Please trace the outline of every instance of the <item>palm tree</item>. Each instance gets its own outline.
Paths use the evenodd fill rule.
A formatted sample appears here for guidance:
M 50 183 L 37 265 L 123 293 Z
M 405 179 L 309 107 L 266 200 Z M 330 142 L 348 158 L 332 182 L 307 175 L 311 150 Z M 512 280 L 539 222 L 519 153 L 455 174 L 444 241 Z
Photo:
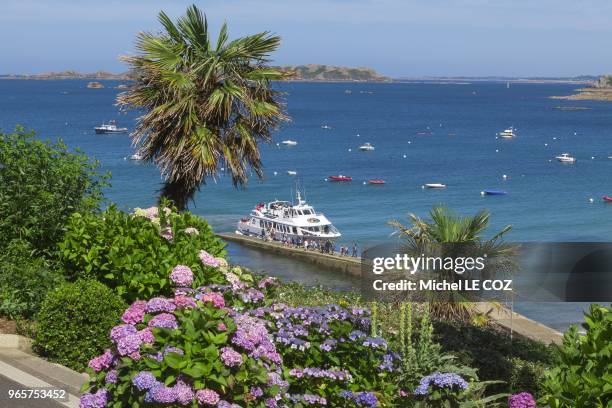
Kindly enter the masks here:
M 229 41 L 226 23 L 222 27 L 215 42 L 209 34 L 206 16 L 195 5 L 188 8 L 185 15 L 174 22 L 162 11 L 158 18 L 164 30 L 158 33 L 142 32 L 138 34 L 136 44 L 138 54 L 121 58 L 130 66 L 136 84 L 117 98 L 118 105 L 125 108 L 134 108 L 143 112 L 132 135 L 132 139 L 144 161 L 157 163 L 165 180 L 160 197 L 169 199 L 182 211 L 207 178 L 215 178 L 222 167 L 227 169 L 235 187 L 244 186 L 251 168 L 260 178 L 263 174 L 258 143 L 271 141 L 271 132 L 286 118 L 278 93 L 271 88 L 271 81 L 284 78 L 286 74 L 268 66 L 269 56 L 280 45 L 280 37 L 263 32 Z
M 413 226 L 407 227 L 395 219 L 389 223 L 404 240 L 402 250 L 414 256 L 424 255 L 445 258 L 469 257 L 473 258 L 486 257 L 485 268 L 477 274 L 467 272 L 459 276 L 455 271 L 438 267 L 433 273 L 437 279 L 441 277 L 448 281 L 470 280 L 478 277 L 488 279 L 498 274 L 506 274 L 514 270 L 517 247 L 504 242 L 502 238 L 513 226 L 508 225 L 488 239 L 482 238 L 489 225 L 490 215 L 486 210 L 479 211 L 475 216 L 459 216 L 444 206 L 439 205 L 433 207 L 430 213 L 431 220 L 424 220 L 413 214 L 408 215 Z M 478 313 L 474 303 L 477 299 L 469 292 L 457 291 L 453 292 L 436 293 L 431 300 L 430 306 L 432 314 L 439 319 L 460 320 L 468 320 L 474 317 Z

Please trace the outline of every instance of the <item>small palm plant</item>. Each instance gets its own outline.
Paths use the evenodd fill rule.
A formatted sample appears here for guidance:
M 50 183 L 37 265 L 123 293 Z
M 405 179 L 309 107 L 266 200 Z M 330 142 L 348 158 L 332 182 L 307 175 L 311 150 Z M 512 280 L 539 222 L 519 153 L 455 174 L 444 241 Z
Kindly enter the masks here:
M 269 56 L 280 45 L 280 37 L 263 32 L 229 41 L 227 25 L 223 25 L 215 42 L 209 34 L 206 16 L 195 6 L 190 6 L 183 17 L 174 22 L 162 11 L 158 16 L 164 31 L 158 33 L 140 32 L 136 40 L 137 55 L 121 57 L 130 67 L 136 84 L 116 98 L 120 107 L 137 109 L 143 112 L 132 135 L 132 139 L 144 161 L 157 163 L 165 180 L 160 196 L 171 199 L 179 210 L 183 210 L 208 177 L 215 179 L 221 168 L 226 168 L 237 188 L 246 184 L 251 168 L 260 178 L 263 174 L 258 143 L 271 141 L 271 133 L 286 117 L 278 94 L 271 86 L 271 81 L 284 78 L 286 74 L 267 65 Z
M 516 268 L 515 259 L 517 247 L 504 242 L 501 237 L 513 228 L 508 225 L 488 239 L 482 238 L 489 225 L 490 216 L 488 211 L 483 210 L 472 216 L 459 216 L 444 206 L 433 206 L 430 212 L 431 220 L 424 220 L 413 214 L 408 214 L 412 224 L 409 228 L 396 219 L 389 223 L 403 239 L 401 250 L 412 256 L 430 256 L 443 259 L 452 258 L 486 258 L 485 268 L 478 272 L 478 278 L 488 279 L 498 274 L 508 274 Z M 471 291 L 447 291 L 437 293 L 428 299 L 432 315 L 437 318 L 459 321 L 471 320 L 479 315 L 477 306 L 474 302 L 481 300 Z M 457 274 L 454 270 L 438 267 L 434 270 L 428 271 L 433 278 L 454 282 L 476 278 L 475 273 Z

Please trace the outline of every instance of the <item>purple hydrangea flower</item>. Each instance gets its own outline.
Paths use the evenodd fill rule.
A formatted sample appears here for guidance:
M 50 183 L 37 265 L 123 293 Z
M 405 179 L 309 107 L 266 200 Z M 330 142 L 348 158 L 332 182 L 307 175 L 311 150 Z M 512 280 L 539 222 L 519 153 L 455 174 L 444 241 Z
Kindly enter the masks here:
M 200 404 L 213 406 L 219 403 L 220 399 L 219 394 L 213 390 L 209 389 L 203 389 L 196 392 L 196 399 Z
M 195 394 L 191 387 L 185 383 L 179 380 L 173 387 L 176 394 L 176 400 L 179 404 L 184 405 L 188 405 L 192 403 L 194 398 Z
M 106 406 L 108 399 L 108 391 L 105 389 L 99 389 L 96 393 L 92 394 L 91 393 L 87 393 L 81 396 L 80 401 L 79 408 L 103 408 Z
M 152 401 L 162 404 L 170 404 L 176 401 L 178 396 L 174 387 L 168 387 L 160 383 L 160 384 L 150 390 Z
M 132 325 L 128 324 L 121 324 L 123 325 L 118 325 L 114 327 L 111 329 L 110 338 L 116 343 L 119 339 L 128 335 L 135 334 L 137 333 L 137 329 Z
M 218 260 L 213 256 L 204 250 L 199 251 L 199 257 L 201 261 L 205 266 L 218 267 L 219 267 L 220 264 Z
M 167 313 L 162 313 L 155 316 L 148 322 L 148 326 L 151 327 L 163 328 L 172 329 L 178 329 L 178 324 L 174 315 Z
M 511 395 L 508 399 L 508 404 L 509 408 L 536 408 L 536 403 L 533 397 L 530 393 L 526 392 L 522 392 L 517 394 Z
M 151 328 L 147 327 L 137 332 L 142 342 L 146 344 L 153 344 L 155 341 L 155 337 L 152 332 Z
M 138 333 L 134 333 L 136 334 L 131 334 L 120 338 L 117 342 L 117 350 L 119 354 L 123 356 L 130 355 L 139 351 L 142 341 Z
M 140 391 L 148 390 L 153 388 L 158 385 L 158 381 L 152 373 L 147 371 L 142 371 L 137 374 L 133 377 L 132 382 Z
M 116 370 L 111 370 L 106 374 L 105 379 L 105 383 L 109 384 L 110 383 L 114 384 L 116 383 L 118 378 Z
M 176 306 L 172 300 L 173 299 L 169 299 L 161 297 L 156 297 L 148 301 L 146 305 L 146 312 L 150 313 L 165 312 L 173 312 L 176 308 Z
M 444 373 L 436 372 L 421 379 L 419 386 L 415 389 L 414 394 L 419 395 L 425 395 L 429 394 L 429 386 L 435 386 L 439 388 L 445 388 L 452 389 L 455 387 L 461 390 L 467 389 L 468 383 L 460 376 L 454 373 Z
M 170 275 L 170 279 L 176 286 L 180 286 L 184 287 L 191 286 L 193 282 L 193 273 L 191 269 L 187 266 L 183 265 L 176 265 L 173 269 Z
M 243 363 L 242 355 L 234 350 L 233 348 L 229 347 L 223 347 L 221 350 L 221 359 L 224 364 L 229 367 L 232 367 L 240 365 Z

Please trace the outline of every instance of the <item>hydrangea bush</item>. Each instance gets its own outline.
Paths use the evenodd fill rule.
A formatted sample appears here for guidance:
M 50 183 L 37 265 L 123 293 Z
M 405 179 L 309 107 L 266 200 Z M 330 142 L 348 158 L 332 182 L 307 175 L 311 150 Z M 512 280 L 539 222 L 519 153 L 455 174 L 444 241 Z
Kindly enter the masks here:
M 371 324 L 368 310 L 358 308 L 346 309 L 336 305 L 330 305 L 323 307 L 290 307 L 280 304 L 254 309 L 250 314 L 271 321 L 270 327 L 278 350 L 283 356 L 286 378 L 289 385 L 288 398 L 292 403 L 313 406 L 355 406 L 374 407 L 380 404 L 388 404 L 397 395 L 396 378 L 399 356 L 390 351 L 386 341 L 379 337 L 372 337 L 368 334 Z
M 202 264 L 198 253 L 202 249 L 216 257 L 224 256 L 224 243 L 214 235 L 211 228 L 204 220 L 187 212 L 178 214 L 168 209 L 161 211 L 154 207 L 145 210 L 137 209 L 134 214 L 125 213 L 112 206 L 100 214 L 74 214 L 67 225 L 64 240 L 60 245 L 60 257 L 68 279 L 73 279 L 85 275 L 102 282 L 114 289 L 128 302 L 160 295 L 171 296 L 174 288 L 169 278 L 171 270 L 179 264 L 192 269 L 193 279 L 189 286 L 196 287 L 205 283 L 225 281 L 215 268 Z
M 143 405 L 160 406 L 277 407 L 286 385 L 281 376 L 281 358 L 263 320 L 227 307 L 221 293 L 202 288 L 194 296 L 182 294 L 180 289 L 173 298 L 156 297 L 148 301 L 135 301 L 122 316 L 123 322 L 110 331 L 113 347 L 90 361 L 88 369 L 91 379 L 81 400 L 81 408 L 94 408 L 108 406 L 138 406 Z M 176 281 L 184 282 L 186 274 L 182 273 Z

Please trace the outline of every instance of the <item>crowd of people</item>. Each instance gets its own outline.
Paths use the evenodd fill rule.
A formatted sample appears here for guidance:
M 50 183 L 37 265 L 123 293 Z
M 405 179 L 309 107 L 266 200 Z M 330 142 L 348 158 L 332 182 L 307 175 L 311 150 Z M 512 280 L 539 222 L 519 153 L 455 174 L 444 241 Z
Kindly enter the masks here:
M 281 242 L 284 246 L 296 248 L 301 248 L 312 251 L 318 251 L 322 253 L 351 257 L 358 257 L 358 249 L 357 245 L 354 241 L 351 246 L 347 245 L 341 245 L 337 247 L 335 242 L 328 240 L 324 241 L 320 240 L 296 237 L 292 236 L 290 237 L 286 234 L 282 235 L 281 239 L 277 239 L 273 233 L 266 233 L 262 232 L 261 238 L 268 241 L 274 241 Z

